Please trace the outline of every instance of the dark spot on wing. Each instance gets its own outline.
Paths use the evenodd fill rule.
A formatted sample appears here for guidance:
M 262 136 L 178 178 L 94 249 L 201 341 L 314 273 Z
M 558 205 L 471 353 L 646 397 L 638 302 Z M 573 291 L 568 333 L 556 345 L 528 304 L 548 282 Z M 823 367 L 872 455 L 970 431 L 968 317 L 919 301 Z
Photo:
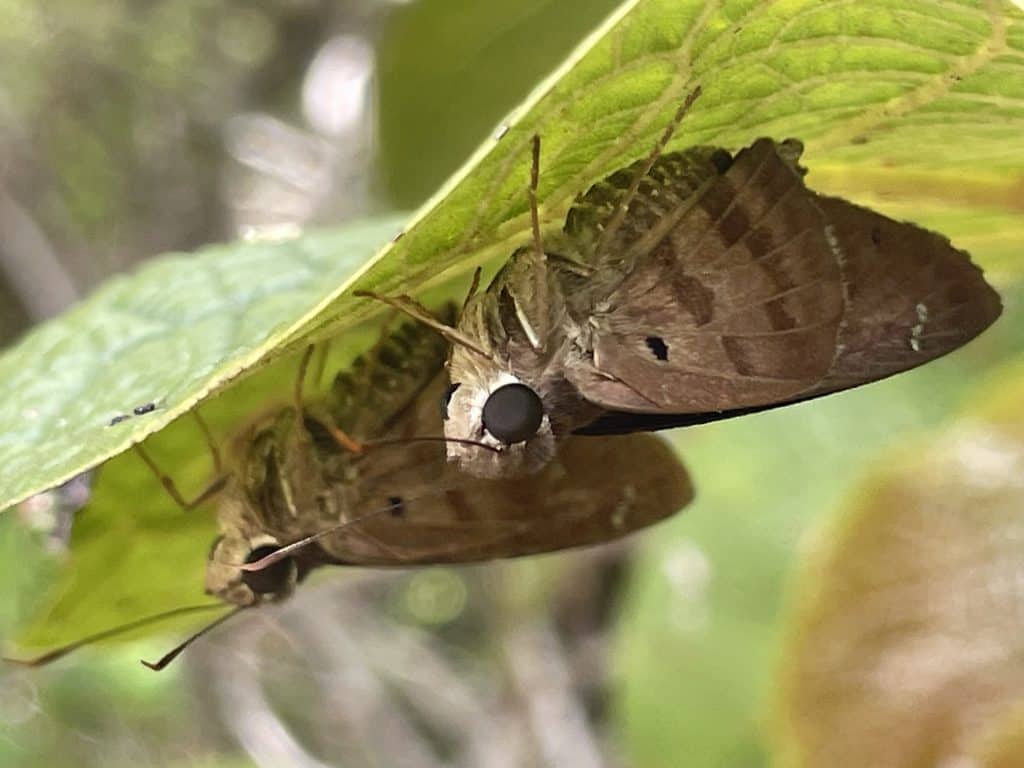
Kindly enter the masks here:
M 871 239 L 875 246 L 880 246 L 882 238 L 881 233 L 880 227 L 876 226 L 872 228 L 871 235 Z
M 671 286 L 679 305 L 693 317 L 694 322 L 698 327 L 710 323 L 713 317 L 714 292 L 697 278 L 683 274 L 677 274 L 672 279 Z
M 388 503 L 390 507 L 390 514 L 394 517 L 403 517 L 405 513 L 405 508 L 403 499 L 399 496 L 390 496 L 388 499 Z
M 660 361 L 668 361 L 668 347 L 662 338 L 655 336 L 650 336 L 645 339 L 646 344 L 654 356 Z

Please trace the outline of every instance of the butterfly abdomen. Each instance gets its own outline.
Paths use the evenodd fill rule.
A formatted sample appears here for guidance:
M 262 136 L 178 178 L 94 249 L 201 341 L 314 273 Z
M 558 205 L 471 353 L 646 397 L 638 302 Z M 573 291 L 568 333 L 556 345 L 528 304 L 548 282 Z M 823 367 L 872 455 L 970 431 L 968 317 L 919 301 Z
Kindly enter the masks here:
M 395 330 L 383 336 L 373 348 L 355 360 L 350 369 L 339 373 L 335 379 L 328 397 L 328 408 L 337 426 L 356 439 L 374 438 L 386 431 L 441 369 L 448 351 L 448 344 L 441 336 L 425 326 L 417 323 L 404 323 Z M 447 303 L 438 314 L 438 319 L 446 324 L 454 322 L 455 306 Z

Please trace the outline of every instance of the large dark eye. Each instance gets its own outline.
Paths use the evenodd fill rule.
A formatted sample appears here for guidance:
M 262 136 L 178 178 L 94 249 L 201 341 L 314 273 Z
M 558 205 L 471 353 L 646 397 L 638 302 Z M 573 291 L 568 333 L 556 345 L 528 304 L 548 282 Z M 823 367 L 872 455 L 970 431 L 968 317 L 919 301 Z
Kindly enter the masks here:
M 533 389 L 523 384 L 513 383 L 501 387 L 490 394 L 484 405 L 482 413 L 483 426 L 492 435 L 503 443 L 512 444 L 526 441 L 536 435 L 544 417 L 544 410 L 542 401 Z
M 448 420 L 449 417 L 448 412 L 448 407 L 452 397 L 455 392 L 462 384 L 457 382 L 449 385 L 442 397 L 441 404 L 442 420 Z
M 294 566 L 292 558 L 287 557 L 261 570 L 255 571 L 241 571 L 241 578 L 244 584 L 257 594 L 270 594 L 280 592 L 287 587 L 293 572 Z M 279 547 L 272 545 L 263 545 L 253 550 L 246 559 L 246 563 L 253 563 L 277 551 Z

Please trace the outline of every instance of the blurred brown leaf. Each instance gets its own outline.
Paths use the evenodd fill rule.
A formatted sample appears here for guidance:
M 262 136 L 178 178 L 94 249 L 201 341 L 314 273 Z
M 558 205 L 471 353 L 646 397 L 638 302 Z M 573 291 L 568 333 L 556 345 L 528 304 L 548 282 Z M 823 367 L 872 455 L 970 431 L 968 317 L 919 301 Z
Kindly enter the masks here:
M 898 767 L 978 764 L 967 757 L 982 735 L 990 731 L 1024 695 L 1024 397 L 1024 378 L 1019 368 L 984 390 L 981 400 L 1001 404 L 998 413 L 987 407 L 985 420 L 962 421 L 931 442 L 896 457 L 863 484 L 835 525 L 813 544 L 812 557 L 797 583 L 797 602 L 783 664 L 781 699 L 775 721 L 784 765 Z M 1003 751 L 985 765 L 1018 765 L 1022 757 Z M 1021 744 L 1020 733 L 1001 744 Z

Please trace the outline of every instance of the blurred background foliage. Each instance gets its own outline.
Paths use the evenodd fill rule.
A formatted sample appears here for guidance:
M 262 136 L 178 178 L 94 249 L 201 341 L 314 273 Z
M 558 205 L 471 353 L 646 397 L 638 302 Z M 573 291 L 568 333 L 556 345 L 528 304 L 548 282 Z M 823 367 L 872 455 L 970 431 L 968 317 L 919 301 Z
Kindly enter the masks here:
M 910 375 L 808 405 L 674 434 L 699 487 L 699 501 L 681 517 L 625 545 L 529 562 L 403 573 L 354 572 L 316 580 L 280 611 L 241 618 L 186 654 L 177 668 L 155 676 L 135 661 L 164 651 L 167 639 L 83 654 L 39 672 L 0 669 L 0 765 L 193 766 L 580 766 L 935 765 L 956 759 L 983 766 L 1018 765 L 1023 734 L 1020 640 L 1024 623 L 1022 563 L 1024 334 L 1020 326 L 1022 209 L 1009 205 L 971 213 L 975 252 L 995 271 L 1007 303 L 1006 318 L 966 350 Z M 278 0 L 111 2 L 0 0 L 0 339 L 9 341 L 112 275 L 155 253 L 416 205 L 423 200 L 615 3 L 610 0 L 525 0 L 507 8 L 463 0 Z M 31 613 L 65 551 L 72 513 L 88 492 L 80 481 L 0 517 L 0 634 Z M 857 199 L 941 230 L 956 202 L 930 200 L 925 211 L 904 204 L 885 178 L 845 179 L 824 169 L 828 186 L 858 190 Z

